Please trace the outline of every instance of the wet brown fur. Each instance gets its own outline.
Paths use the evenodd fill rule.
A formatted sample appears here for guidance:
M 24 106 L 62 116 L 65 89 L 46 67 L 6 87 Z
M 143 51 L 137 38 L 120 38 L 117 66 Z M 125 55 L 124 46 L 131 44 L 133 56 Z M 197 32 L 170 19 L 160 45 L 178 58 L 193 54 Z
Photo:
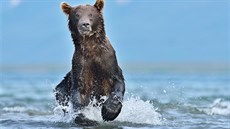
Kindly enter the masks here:
M 104 22 L 102 14 L 102 10 L 104 5 L 104 0 L 97 0 L 94 6 L 89 6 L 91 5 L 72 7 L 66 3 L 62 3 L 61 7 L 64 13 L 68 15 L 69 25 L 69 29 L 75 46 L 75 50 L 72 61 L 72 70 L 68 73 L 66 77 L 69 80 L 73 80 L 70 82 L 68 81 L 68 86 L 67 93 L 66 97 L 69 101 L 70 91 L 73 86 L 78 85 L 75 87 L 80 89 L 81 99 L 81 105 L 87 105 L 92 97 L 93 96 L 99 101 L 102 96 L 109 96 L 112 92 L 115 81 L 119 81 L 123 82 L 124 80 L 121 69 L 118 65 L 116 58 L 115 52 L 107 37 L 106 36 L 104 26 Z M 77 26 L 76 26 L 79 19 L 83 12 L 81 11 L 86 11 L 85 15 L 86 13 L 90 17 L 90 21 L 93 22 L 92 26 L 92 30 L 93 34 L 90 36 L 82 36 L 79 32 Z
M 94 39 L 93 41 L 90 39 L 86 39 L 86 42 L 82 43 L 80 51 L 82 52 L 82 55 L 78 55 L 83 57 L 84 59 L 83 63 L 82 82 L 83 88 L 81 93 L 89 99 L 90 95 L 94 96 L 98 101 L 103 96 L 109 96 L 110 94 L 111 89 L 114 84 L 112 80 L 113 76 L 109 75 L 110 68 L 115 66 L 111 66 L 108 62 L 111 60 L 110 57 L 114 58 L 115 56 L 114 50 L 112 49 L 111 45 L 109 45 L 108 41 L 105 43 L 100 43 L 100 39 L 96 43 Z M 83 99 L 82 101 L 87 101 L 87 99 L 85 100 Z M 73 58 L 73 62 L 75 62 L 74 60 Z M 88 102 L 83 102 L 86 103 Z

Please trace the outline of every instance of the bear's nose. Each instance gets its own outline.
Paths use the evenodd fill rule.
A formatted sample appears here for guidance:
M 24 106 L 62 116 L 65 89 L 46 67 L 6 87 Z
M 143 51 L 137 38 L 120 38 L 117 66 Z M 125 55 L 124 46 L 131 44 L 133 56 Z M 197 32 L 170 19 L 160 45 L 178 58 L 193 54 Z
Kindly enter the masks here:
M 88 23 L 82 23 L 82 27 L 85 28 L 89 28 L 90 26 L 90 24 Z

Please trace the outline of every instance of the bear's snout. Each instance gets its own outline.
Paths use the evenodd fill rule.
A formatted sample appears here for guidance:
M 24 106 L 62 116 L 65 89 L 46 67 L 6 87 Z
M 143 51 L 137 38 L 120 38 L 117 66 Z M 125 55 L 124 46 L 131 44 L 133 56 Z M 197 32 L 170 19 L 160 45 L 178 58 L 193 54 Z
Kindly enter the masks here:
M 85 19 L 84 20 L 80 20 L 78 25 L 78 29 L 81 35 L 90 35 L 90 34 L 92 30 L 91 25 L 89 20 Z
M 82 26 L 84 28 L 89 28 L 90 26 L 90 24 L 88 23 L 82 23 L 81 27 Z

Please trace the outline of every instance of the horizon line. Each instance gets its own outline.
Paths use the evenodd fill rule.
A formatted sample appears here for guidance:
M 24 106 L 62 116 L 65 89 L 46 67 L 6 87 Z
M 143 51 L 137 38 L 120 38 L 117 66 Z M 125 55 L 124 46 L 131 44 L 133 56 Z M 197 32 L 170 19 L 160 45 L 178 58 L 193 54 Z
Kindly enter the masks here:
M 228 62 L 211 62 L 213 63 L 207 62 L 150 62 L 152 63 L 146 62 L 131 62 L 127 63 L 121 63 L 120 66 L 125 72 L 157 72 L 155 71 L 162 72 L 230 72 L 230 63 Z M 11 64 L 5 65 L 7 64 L 1 64 L 0 67 L 0 71 L 5 72 L 60 72 L 68 70 L 72 69 L 71 68 L 71 64 L 62 64 L 48 63 L 46 64 L 20 64 L 14 65 L 16 64 Z

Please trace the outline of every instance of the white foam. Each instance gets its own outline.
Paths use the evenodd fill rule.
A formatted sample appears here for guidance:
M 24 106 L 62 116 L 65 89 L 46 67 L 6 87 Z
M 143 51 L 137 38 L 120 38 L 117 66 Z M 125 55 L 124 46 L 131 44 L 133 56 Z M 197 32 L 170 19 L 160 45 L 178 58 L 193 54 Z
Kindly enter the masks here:
M 148 101 L 144 101 L 137 97 L 132 97 L 124 101 L 123 106 L 123 108 L 120 114 L 117 119 L 119 121 L 125 122 L 129 122 L 141 124 L 146 124 L 157 125 L 161 124 L 162 118 L 161 114 L 155 111 L 154 106 Z
M 208 108 L 203 108 L 199 110 L 202 111 L 209 115 L 230 115 L 230 103 L 229 101 L 225 101 L 219 98 L 215 100 L 214 101 Z
M 91 104 L 87 106 L 82 112 L 85 116 L 91 120 L 94 120 L 99 122 L 103 122 L 103 120 L 101 116 L 101 107 L 95 106 L 97 107 L 93 106 L 93 104 Z

